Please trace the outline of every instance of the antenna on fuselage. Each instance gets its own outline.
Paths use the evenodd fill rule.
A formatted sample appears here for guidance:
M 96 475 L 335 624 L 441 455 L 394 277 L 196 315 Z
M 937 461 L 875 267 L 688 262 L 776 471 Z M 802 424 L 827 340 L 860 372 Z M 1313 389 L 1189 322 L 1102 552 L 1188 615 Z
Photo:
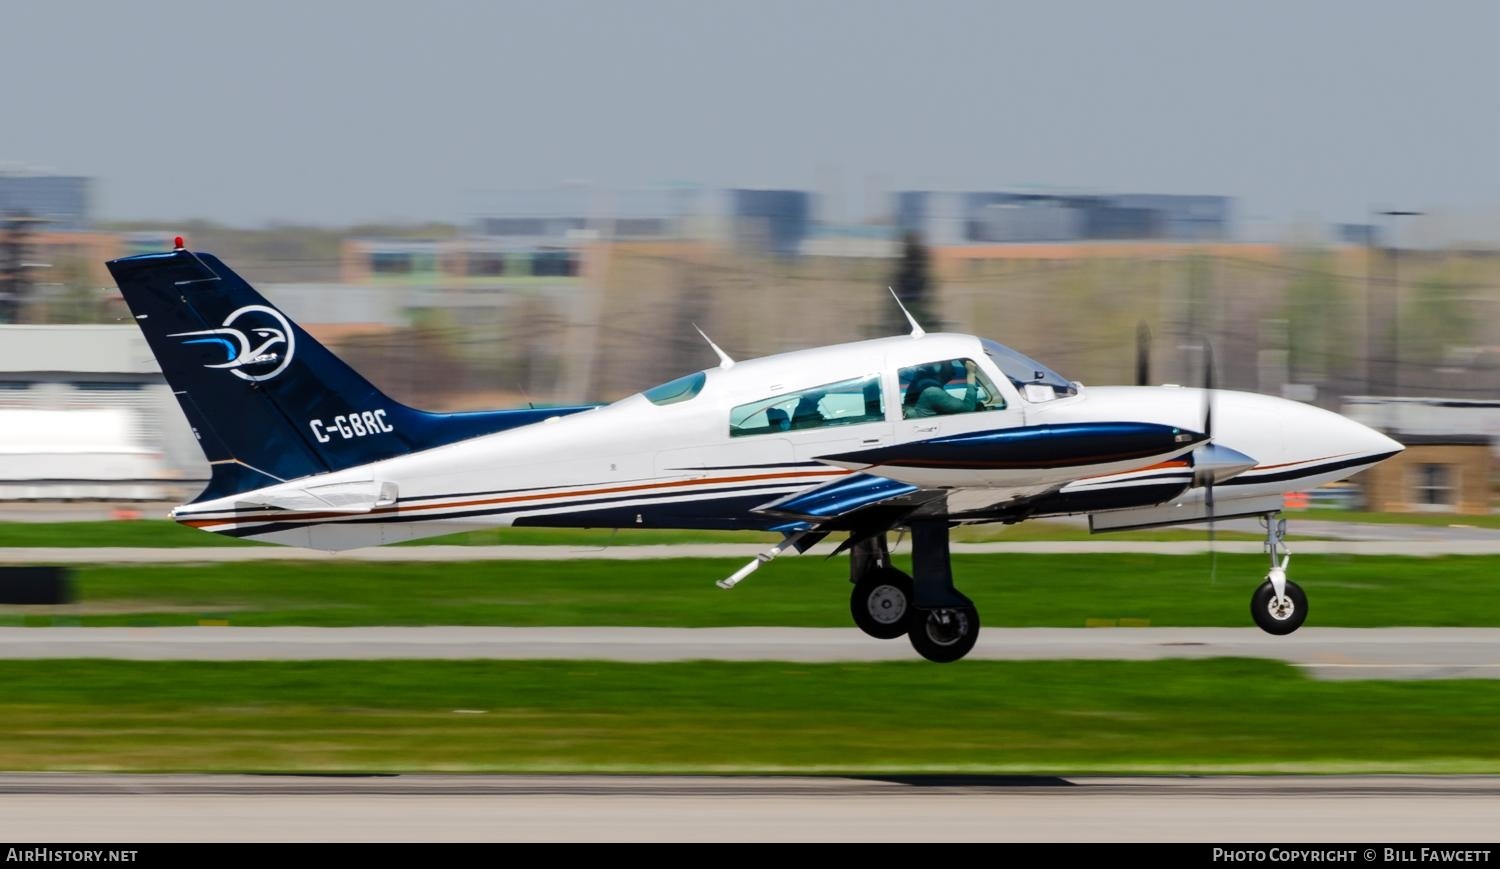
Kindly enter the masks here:
M 926 334 L 924 329 L 920 325 L 902 302 L 892 287 L 887 287 L 899 307 L 912 327 L 911 337 L 916 338 L 922 337 Z
M 736 362 L 707 336 L 705 332 L 694 323 L 693 326 L 714 351 L 720 360 L 720 368 L 725 369 L 731 368 Z

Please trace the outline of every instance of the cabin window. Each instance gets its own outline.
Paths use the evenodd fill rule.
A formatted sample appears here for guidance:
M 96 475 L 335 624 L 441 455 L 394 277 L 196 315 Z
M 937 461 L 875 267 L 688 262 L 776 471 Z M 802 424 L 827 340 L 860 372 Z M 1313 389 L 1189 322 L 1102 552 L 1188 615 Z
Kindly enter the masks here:
M 960 358 L 927 363 L 900 369 L 899 380 L 903 418 L 907 419 L 1002 409 L 1006 407 L 1005 399 L 996 390 L 993 383 L 972 360 Z M 971 389 L 968 372 L 971 368 L 974 373 Z
M 701 392 L 706 380 L 706 374 L 701 371 L 673 380 L 648 390 L 642 394 L 655 405 L 668 405 L 690 400 Z
M 768 398 L 735 407 L 730 415 L 730 436 L 737 437 L 883 421 L 885 416 L 882 392 L 878 375 L 869 375 Z

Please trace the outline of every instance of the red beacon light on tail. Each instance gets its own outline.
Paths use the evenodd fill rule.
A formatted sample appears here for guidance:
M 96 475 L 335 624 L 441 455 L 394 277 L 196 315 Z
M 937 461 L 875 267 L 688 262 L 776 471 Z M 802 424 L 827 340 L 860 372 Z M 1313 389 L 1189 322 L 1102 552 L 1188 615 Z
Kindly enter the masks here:
M 185 248 L 184 238 L 181 236 L 176 236 L 174 239 L 174 250 L 184 250 Z

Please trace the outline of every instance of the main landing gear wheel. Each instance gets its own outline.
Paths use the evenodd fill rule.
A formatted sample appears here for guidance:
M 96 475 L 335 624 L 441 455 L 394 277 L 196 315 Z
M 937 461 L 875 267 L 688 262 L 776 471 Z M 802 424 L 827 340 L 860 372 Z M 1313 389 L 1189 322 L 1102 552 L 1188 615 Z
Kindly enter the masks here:
M 940 663 L 952 662 L 963 658 L 975 645 L 980 629 L 978 610 L 971 606 L 960 607 L 925 610 L 914 608 L 908 631 L 908 637 L 914 649 L 927 660 Z
M 911 606 L 913 586 L 911 577 L 893 568 L 880 568 L 867 573 L 855 585 L 851 593 L 850 608 L 854 623 L 867 635 L 880 639 L 894 639 L 907 633 L 909 620 L 913 611 Z
M 1256 624 L 1263 630 L 1274 635 L 1287 635 L 1297 630 L 1305 621 L 1308 611 L 1307 597 L 1299 585 L 1289 580 L 1285 580 L 1285 594 L 1278 599 L 1272 582 L 1267 578 L 1252 595 L 1251 614 Z

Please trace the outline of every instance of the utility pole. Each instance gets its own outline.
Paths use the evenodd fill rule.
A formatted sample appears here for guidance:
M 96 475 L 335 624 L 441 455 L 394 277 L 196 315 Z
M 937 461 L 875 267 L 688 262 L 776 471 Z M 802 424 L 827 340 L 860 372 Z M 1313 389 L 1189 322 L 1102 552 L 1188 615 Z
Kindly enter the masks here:
M 1399 396 L 1399 322 L 1401 298 L 1398 267 L 1399 248 L 1396 238 L 1394 218 L 1422 216 L 1423 212 L 1404 210 L 1371 211 L 1366 274 L 1367 283 L 1366 388 L 1368 394 L 1374 396 L 1386 393 L 1392 396 Z M 1393 218 L 1389 256 L 1389 273 L 1385 292 L 1378 292 L 1375 263 L 1380 245 L 1377 237 L 1378 218 Z

